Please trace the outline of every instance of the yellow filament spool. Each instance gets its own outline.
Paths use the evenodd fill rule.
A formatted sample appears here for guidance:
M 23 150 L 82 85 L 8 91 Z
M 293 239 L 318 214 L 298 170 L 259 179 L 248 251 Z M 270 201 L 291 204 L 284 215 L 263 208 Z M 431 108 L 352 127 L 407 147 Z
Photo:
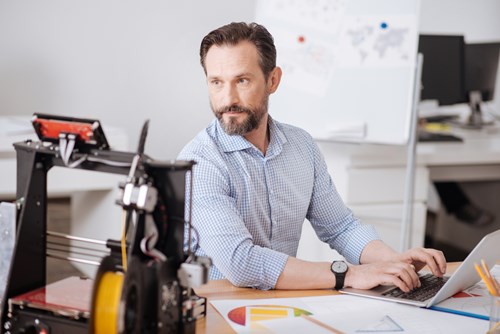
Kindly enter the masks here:
M 94 334 L 105 334 L 118 333 L 118 312 L 121 294 L 124 278 L 123 272 L 105 272 L 100 280 L 95 299 L 94 322 Z

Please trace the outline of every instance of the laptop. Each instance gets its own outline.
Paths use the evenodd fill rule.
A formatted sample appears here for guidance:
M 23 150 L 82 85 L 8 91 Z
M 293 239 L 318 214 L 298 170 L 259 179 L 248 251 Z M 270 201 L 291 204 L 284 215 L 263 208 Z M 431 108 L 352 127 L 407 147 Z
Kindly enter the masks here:
M 475 262 L 480 264 L 481 260 L 485 261 L 486 265 L 490 268 L 500 260 L 500 254 L 497 247 L 500 243 L 500 229 L 485 236 L 481 240 L 452 275 L 440 279 L 428 274 L 440 286 L 432 295 L 427 296 L 422 300 L 408 299 L 423 288 L 414 289 L 410 295 L 402 293 L 400 289 L 392 285 L 381 285 L 369 290 L 365 290 L 350 288 L 345 288 L 340 290 L 341 293 L 367 297 L 418 306 L 428 308 L 446 299 L 478 282 L 480 278 L 474 267 Z

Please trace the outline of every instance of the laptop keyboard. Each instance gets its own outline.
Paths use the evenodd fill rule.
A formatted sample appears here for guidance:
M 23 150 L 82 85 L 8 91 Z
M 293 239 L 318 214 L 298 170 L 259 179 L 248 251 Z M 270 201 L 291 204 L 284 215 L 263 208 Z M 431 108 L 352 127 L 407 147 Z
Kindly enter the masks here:
M 387 291 L 383 293 L 384 296 L 388 296 L 398 298 L 400 298 L 417 301 L 424 301 L 434 296 L 445 283 L 448 279 L 448 277 L 444 277 L 440 278 L 429 273 L 424 275 L 420 276 L 421 287 L 415 289 L 407 293 L 396 287 Z

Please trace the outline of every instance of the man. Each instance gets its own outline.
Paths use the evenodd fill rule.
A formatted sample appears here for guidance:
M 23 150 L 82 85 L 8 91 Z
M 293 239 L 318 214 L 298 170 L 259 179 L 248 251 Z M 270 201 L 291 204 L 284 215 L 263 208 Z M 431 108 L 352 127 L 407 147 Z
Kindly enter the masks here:
M 416 271 L 427 265 L 436 276 L 441 276 L 447 268 L 443 253 L 432 249 L 413 249 L 399 254 L 379 240 L 373 228 L 362 224 L 342 202 L 327 171 L 327 167 L 317 146 L 309 134 L 299 128 L 280 123 L 268 115 L 268 99 L 278 88 L 283 73 L 276 65 L 276 51 L 272 37 L 263 26 L 253 23 L 232 23 L 209 33 L 202 41 L 200 50 L 201 64 L 206 74 L 211 108 L 217 118 L 182 150 L 178 158 L 197 161 L 193 171 L 192 221 L 196 231 L 191 242 L 197 254 L 210 256 L 214 264 L 210 272 L 210 279 L 226 278 L 235 285 L 263 289 L 309 289 L 353 287 L 367 289 L 383 283 L 392 283 L 407 292 L 421 285 Z M 295 258 L 303 222 L 306 218 L 310 221 L 320 239 L 342 254 L 350 264 L 346 266 L 344 262 L 308 262 Z M 290 112 L 307 112 L 307 110 L 290 110 Z

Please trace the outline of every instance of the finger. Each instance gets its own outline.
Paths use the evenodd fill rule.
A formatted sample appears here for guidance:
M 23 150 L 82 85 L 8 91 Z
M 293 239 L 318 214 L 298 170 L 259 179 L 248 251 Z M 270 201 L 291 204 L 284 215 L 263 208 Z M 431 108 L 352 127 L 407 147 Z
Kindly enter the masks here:
M 407 293 L 411 291 L 411 288 L 407 285 L 405 281 L 402 280 L 399 276 L 392 274 L 387 274 L 383 276 L 384 282 L 385 283 L 389 283 L 394 285 L 400 289 L 404 292 Z
M 414 287 L 417 288 L 421 286 L 420 278 L 416 269 L 414 265 L 410 265 L 411 269 L 412 270 L 409 270 L 411 276 L 414 283 Z
M 434 254 L 439 259 L 439 255 L 435 252 L 439 252 L 438 251 L 430 249 L 425 249 L 421 248 L 423 249 L 416 249 L 411 255 L 413 261 L 419 261 L 425 263 L 430 269 L 433 274 L 439 277 L 443 274 L 440 268 L 442 264 L 437 263 L 438 259 L 435 259 Z
M 414 266 L 410 264 L 402 263 L 394 263 L 390 266 L 386 267 L 385 272 L 394 276 L 400 279 L 409 290 L 408 291 L 401 289 L 406 292 L 412 290 L 420 285 L 419 277 L 414 270 Z
M 411 289 L 415 289 L 421 285 L 420 282 L 419 277 L 415 270 L 414 266 L 410 264 L 409 265 L 405 264 L 402 268 L 402 274 L 403 276 L 401 277 L 405 282 Z
M 447 269 L 447 264 L 446 259 L 443 252 L 441 251 L 432 249 L 432 250 L 435 254 L 434 257 L 439 267 L 442 274 L 445 274 Z
M 444 273 L 446 273 L 446 261 L 443 252 L 433 249 L 424 249 L 425 253 L 429 255 L 432 258 L 428 259 L 429 263 L 426 262 L 433 274 L 439 277 L 443 276 Z
M 407 270 L 402 269 L 396 276 L 400 278 L 400 280 L 402 280 L 409 289 L 409 290 L 413 290 L 415 287 L 416 282 L 414 282 L 411 276 Z

